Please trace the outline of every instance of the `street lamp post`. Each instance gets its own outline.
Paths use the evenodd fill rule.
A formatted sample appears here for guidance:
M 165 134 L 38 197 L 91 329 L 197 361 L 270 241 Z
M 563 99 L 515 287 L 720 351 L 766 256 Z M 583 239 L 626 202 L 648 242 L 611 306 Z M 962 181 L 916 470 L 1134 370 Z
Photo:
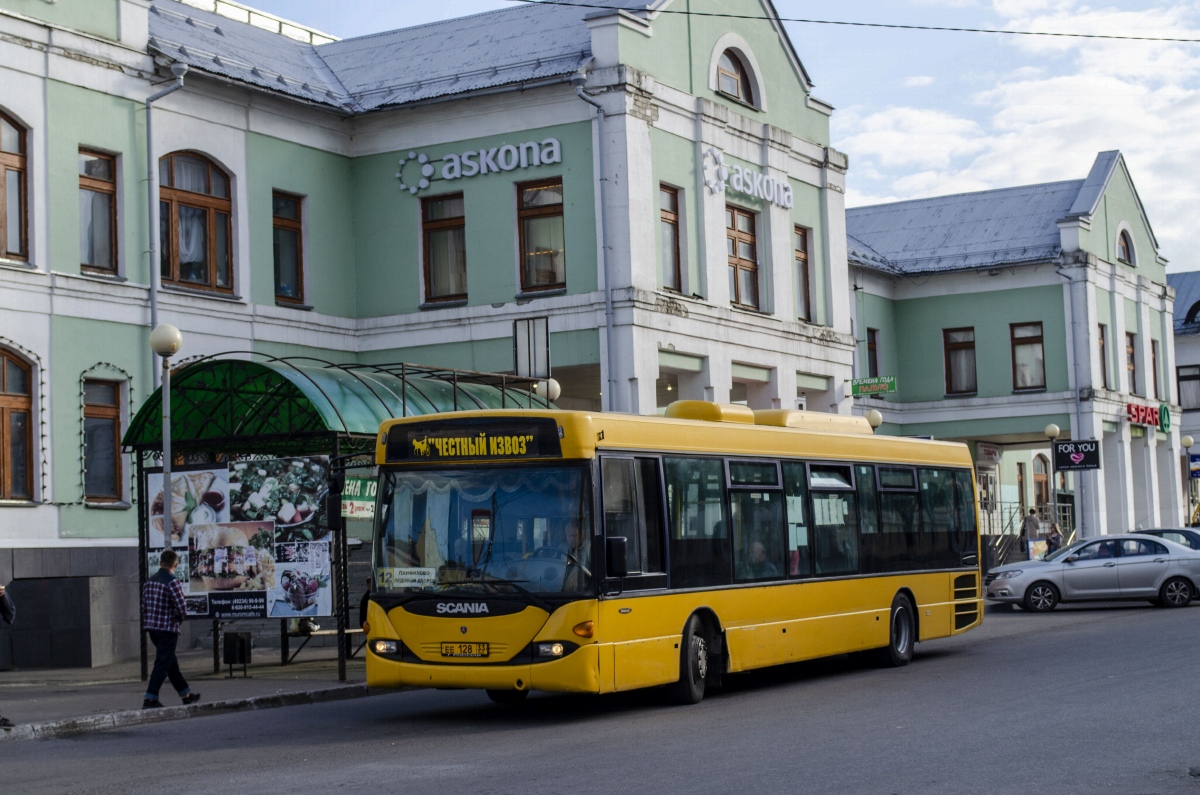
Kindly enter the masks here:
M 178 353 L 182 346 L 182 333 L 171 324 L 161 324 L 152 331 L 149 342 L 152 349 L 162 360 L 161 398 L 162 403 L 163 479 L 163 522 L 164 548 L 171 548 L 172 516 L 171 495 L 171 438 L 170 357 Z
M 1190 525 L 1192 517 L 1192 483 L 1190 463 L 1190 448 L 1194 443 L 1193 437 L 1189 435 L 1184 435 L 1180 440 L 1185 452 L 1184 460 L 1185 464 L 1184 468 L 1185 476 L 1186 513 L 1184 519 L 1185 526 Z
M 1051 468 L 1052 504 L 1052 523 L 1056 523 L 1059 517 L 1058 512 L 1058 487 L 1056 463 L 1056 459 L 1054 447 L 1054 443 L 1061 433 L 1060 427 L 1053 423 L 1049 423 L 1044 429 L 1044 434 L 1050 442 L 1051 446 Z

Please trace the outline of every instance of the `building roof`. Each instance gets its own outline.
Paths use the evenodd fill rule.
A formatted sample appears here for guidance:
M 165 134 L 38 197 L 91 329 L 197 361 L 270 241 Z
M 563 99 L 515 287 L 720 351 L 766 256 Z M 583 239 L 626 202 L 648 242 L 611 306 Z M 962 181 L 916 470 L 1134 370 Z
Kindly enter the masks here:
M 1060 232 L 1055 222 L 1066 215 L 1084 184 L 1083 180 L 1069 181 L 999 189 L 847 209 L 846 216 L 851 261 L 867 267 L 906 274 L 968 270 L 1052 259 L 1060 253 Z M 856 246 L 868 246 L 875 256 L 855 256 Z
M 1176 291 L 1174 306 L 1174 331 L 1175 335 L 1188 334 L 1200 334 L 1200 270 L 1180 273 L 1167 274 L 1168 285 Z
M 172 0 L 154 0 L 150 17 L 150 45 L 153 50 L 193 68 L 352 113 L 373 110 L 497 87 L 565 80 L 591 56 L 591 37 L 586 18 L 614 12 L 653 12 L 664 0 L 590 0 L 587 7 L 529 4 L 387 32 L 315 45 Z
M 1099 152 L 1086 179 L 1028 185 L 846 209 L 849 261 L 855 264 L 893 274 L 920 274 L 992 268 L 1052 260 L 1061 254 L 1061 234 L 1057 222 L 1090 217 L 1096 210 L 1114 174 L 1125 167 L 1120 151 Z M 1139 198 L 1137 205 L 1148 230 L 1149 224 Z

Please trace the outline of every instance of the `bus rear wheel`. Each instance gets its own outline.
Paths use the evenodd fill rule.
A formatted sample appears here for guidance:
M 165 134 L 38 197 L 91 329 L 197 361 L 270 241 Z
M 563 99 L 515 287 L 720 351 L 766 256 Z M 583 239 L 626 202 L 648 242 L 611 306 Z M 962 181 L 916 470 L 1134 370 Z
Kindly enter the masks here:
M 694 615 L 689 618 L 684 629 L 680 645 L 680 677 L 677 682 L 667 687 L 667 694 L 670 701 L 679 704 L 694 704 L 700 702 L 704 697 L 708 672 L 709 656 L 709 644 L 698 616 Z
M 529 690 L 511 690 L 487 689 L 486 693 L 490 700 L 497 704 L 506 705 L 515 705 L 523 703 L 526 699 L 528 695 Z
M 913 606 L 909 598 L 902 594 L 897 594 L 891 606 L 889 624 L 889 645 L 877 652 L 877 659 L 884 667 L 903 667 L 912 660 L 916 637 L 916 625 Z

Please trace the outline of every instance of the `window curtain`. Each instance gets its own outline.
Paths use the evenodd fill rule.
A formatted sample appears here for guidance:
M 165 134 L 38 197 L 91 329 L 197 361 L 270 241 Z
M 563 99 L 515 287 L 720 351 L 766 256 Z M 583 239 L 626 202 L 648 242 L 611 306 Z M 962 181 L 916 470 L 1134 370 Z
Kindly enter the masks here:
M 174 188 L 204 194 L 209 194 L 208 179 L 209 168 L 207 164 L 195 158 L 177 155 L 174 159 Z
M 1015 388 L 1020 389 L 1044 387 L 1043 345 L 1039 344 L 1018 344 L 1014 349 L 1016 383 Z
M 965 393 L 977 391 L 975 352 L 974 348 L 955 350 L 948 351 L 948 359 L 950 370 L 950 392 L 955 393 Z
M 208 282 L 206 247 L 207 225 L 207 210 L 179 205 L 179 248 L 180 278 L 189 281 L 204 283 Z

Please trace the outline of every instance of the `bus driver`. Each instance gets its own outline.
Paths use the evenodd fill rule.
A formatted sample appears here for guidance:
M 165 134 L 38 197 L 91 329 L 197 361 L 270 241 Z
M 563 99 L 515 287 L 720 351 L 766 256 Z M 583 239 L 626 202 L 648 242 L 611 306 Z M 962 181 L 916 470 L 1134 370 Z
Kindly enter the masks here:
M 569 519 L 566 524 L 564 532 L 564 545 L 560 547 L 566 557 L 567 562 L 562 589 L 563 591 L 580 592 L 588 589 L 592 574 L 590 570 L 591 558 L 591 545 L 587 534 L 576 519 Z

